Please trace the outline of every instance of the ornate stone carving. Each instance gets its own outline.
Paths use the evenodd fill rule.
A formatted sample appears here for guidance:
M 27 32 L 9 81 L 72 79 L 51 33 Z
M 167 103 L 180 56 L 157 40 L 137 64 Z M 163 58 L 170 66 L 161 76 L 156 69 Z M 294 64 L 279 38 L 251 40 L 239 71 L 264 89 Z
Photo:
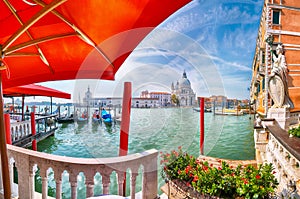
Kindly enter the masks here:
M 292 102 L 289 97 L 287 81 L 288 70 L 286 64 L 285 57 L 283 54 L 283 49 L 282 45 L 279 44 L 276 49 L 276 54 L 277 55 L 273 54 L 273 64 L 269 81 L 269 93 L 274 102 L 274 103 L 273 107 L 278 108 L 286 107 L 287 108 L 293 108 L 294 106 Z

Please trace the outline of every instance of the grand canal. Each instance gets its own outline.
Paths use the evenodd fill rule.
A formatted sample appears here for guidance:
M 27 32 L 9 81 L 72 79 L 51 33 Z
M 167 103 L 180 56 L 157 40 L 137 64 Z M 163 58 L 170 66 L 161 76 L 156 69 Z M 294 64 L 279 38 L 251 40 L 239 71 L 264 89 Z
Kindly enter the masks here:
M 168 152 L 173 149 L 177 149 L 178 146 L 182 146 L 183 150 L 195 156 L 199 156 L 199 112 L 195 112 L 192 108 L 170 108 L 166 109 L 132 109 L 129 139 L 129 154 L 140 152 L 153 148 L 163 152 Z M 119 141 L 120 125 L 115 125 L 109 128 L 104 125 L 95 125 L 91 123 L 82 125 L 75 124 L 63 124 L 56 132 L 54 136 L 50 137 L 45 140 L 38 143 L 38 150 L 47 153 L 65 156 L 90 158 L 113 157 L 118 156 L 119 148 Z M 204 151 L 205 155 L 222 158 L 243 160 L 250 159 L 254 159 L 253 120 L 253 116 L 248 115 L 238 116 L 228 116 L 214 115 L 211 113 L 205 113 L 205 142 Z M 67 181 L 69 175 L 65 172 L 63 176 L 63 186 L 64 198 L 70 197 L 70 185 Z M 78 178 L 78 192 L 79 198 L 84 198 L 85 194 L 84 182 L 84 178 L 81 174 Z M 95 194 L 101 194 L 101 175 L 95 175 Z M 49 192 L 55 192 L 54 188 L 55 184 L 54 180 L 49 180 Z M 116 178 L 111 178 L 113 193 L 116 193 L 115 189 L 115 185 Z M 159 187 L 164 183 L 159 174 Z M 50 177 L 54 175 L 50 172 Z

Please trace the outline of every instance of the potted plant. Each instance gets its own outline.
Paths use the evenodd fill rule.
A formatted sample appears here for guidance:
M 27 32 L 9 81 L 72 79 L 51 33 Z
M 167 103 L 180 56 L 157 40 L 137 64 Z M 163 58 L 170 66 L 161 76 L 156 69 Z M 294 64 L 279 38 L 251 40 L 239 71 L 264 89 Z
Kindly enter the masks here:
M 243 198 L 247 199 L 260 198 L 268 198 L 273 195 L 278 184 L 274 174 L 273 168 L 271 164 L 259 165 L 255 167 L 251 165 L 247 166 L 239 165 L 235 168 L 224 161 L 219 160 L 220 166 L 216 167 L 206 161 L 201 161 L 192 156 L 187 153 L 183 152 L 181 147 L 178 147 L 178 151 L 173 150 L 171 153 L 161 153 L 161 163 L 163 167 L 162 172 L 162 177 L 166 179 L 175 187 L 186 194 L 187 197 L 192 198 Z

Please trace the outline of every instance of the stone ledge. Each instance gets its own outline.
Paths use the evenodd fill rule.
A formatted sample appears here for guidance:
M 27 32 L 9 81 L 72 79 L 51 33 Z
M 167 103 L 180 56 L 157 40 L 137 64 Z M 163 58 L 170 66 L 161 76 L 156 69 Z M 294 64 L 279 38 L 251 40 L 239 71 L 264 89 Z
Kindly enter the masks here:
M 270 132 L 282 145 L 283 146 L 297 159 L 300 161 L 300 138 L 296 137 L 289 137 L 289 135 L 287 131 L 279 127 L 279 125 L 268 125 L 267 128 Z

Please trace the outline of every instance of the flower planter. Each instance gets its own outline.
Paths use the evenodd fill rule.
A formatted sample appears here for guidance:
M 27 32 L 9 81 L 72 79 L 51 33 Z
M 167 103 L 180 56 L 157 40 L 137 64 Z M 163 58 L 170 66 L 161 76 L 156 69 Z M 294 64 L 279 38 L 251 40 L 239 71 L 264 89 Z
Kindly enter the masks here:
M 168 182 L 171 187 L 179 193 L 186 198 L 191 199 L 222 199 L 214 196 L 204 195 L 198 192 L 193 188 L 189 186 L 187 186 L 186 182 L 184 182 L 180 180 L 176 179 Z
M 250 165 L 244 166 L 239 164 L 239 165 L 235 167 L 222 160 L 217 160 L 217 163 L 204 161 L 182 152 L 181 148 L 179 148 L 179 152 L 175 151 L 166 154 L 162 154 L 162 159 L 161 163 L 163 164 L 162 177 L 169 180 L 168 183 L 174 192 L 179 193 L 184 196 L 181 198 L 196 199 L 200 199 L 205 198 L 210 199 L 231 198 L 229 199 L 255 198 L 269 198 L 269 196 L 273 194 L 278 184 L 273 172 L 273 168 L 271 164 L 260 165 L 256 166 Z M 168 189 L 169 193 L 171 189 Z

